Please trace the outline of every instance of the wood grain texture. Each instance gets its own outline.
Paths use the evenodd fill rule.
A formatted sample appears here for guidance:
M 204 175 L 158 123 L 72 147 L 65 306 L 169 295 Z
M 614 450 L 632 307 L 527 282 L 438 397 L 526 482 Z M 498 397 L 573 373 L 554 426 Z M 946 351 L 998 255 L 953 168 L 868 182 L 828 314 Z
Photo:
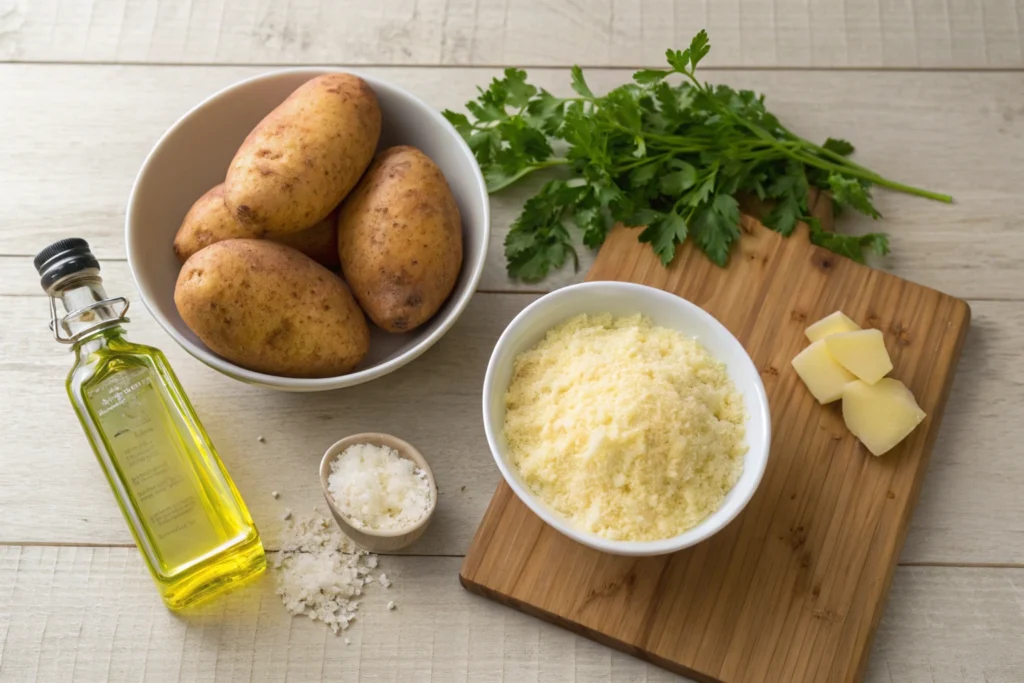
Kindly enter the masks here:
M 9 400 L 0 432 L 0 543 L 59 543 L 70 547 L 0 547 L 0 681 L 466 681 L 614 683 L 681 680 L 648 664 L 462 591 L 455 583 L 459 557 L 383 557 L 400 597 L 397 612 L 384 612 L 381 593 L 370 596 L 346 646 L 317 624 L 285 615 L 269 583 L 210 606 L 202 615 L 180 619 L 163 609 L 133 548 L 74 547 L 78 544 L 128 545 L 130 538 L 66 402 L 61 384 L 71 359 L 49 339 L 30 255 L 53 239 L 80 231 L 108 258 L 123 258 L 123 212 L 135 173 L 158 136 L 188 108 L 221 87 L 269 68 L 255 64 L 357 64 L 416 93 L 436 107 L 458 107 L 499 70 L 469 66 L 532 65 L 531 81 L 565 94 L 568 64 L 619 67 L 660 64 L 663 50 L 706 25 L 714 43 L 711 65 L 759 67 L 757 71 L 710 71 L 710 79 L 761 90 L 787 123 L 814 140 L 837 133 L 858 143 L 857 160 L 897 179 L 953 193 L 959 204 L 949 208 L 880 192 L 879 200 L 896 252 L 883 266 L 906 277 L 974 300 L 971 332 L 902 558 L 907 563 L 1024 563 L 1024 464 L 1018 400 L 1024 391 L 1024 317 L 1019 264 L 1024 252 L 1018 173 L 1024 165 L 1024 96 L 1019 73 L 771 71 L 777 67 L 1021 68 L 1020 0 L 750 0 L 674 3 L 664 0 L 384 0 L 375 4 L 351 0 L 0 0 L 0 61 L 42 62 L 0 65 L 0 256 L 0 284 L 0 306 L 7 332 L 0 334 L 0 386 Z M 355 390 L 292 398 L 240 385 L 204 367 L 175 346 L 140 305 L 125 263 L 105 261 L 110 289 L 136 296 L 131 335 L 166 350 L 240 485 L 267 540 L 276 545 L 281 511 L 322 501 L 313 473 L 321 451 L 341 434 L 372 427 L 404 435 L 427 452 L 441 483 L 439 517 L 412 553 L 462 555 L 500 477 L 490 461 L 479 420 L 479 388 L 487 355 L 504 326 L 533 296 L 480 293 L 457 326 L 425 357 L 389 378 Z M 1022 569 L 898 567 L 865 678 L 870 683 L 1018 683 L 1024 679 Z M 500 244 L 530 187 L 493 198 L 494 233 L 482 289 L 538 293 L 582 278 L 568 270 L 530 287 L 506 280 Z M 587 71 L 596 90 L 627 81 L 629 68 Z M 844 230 L 866 231 L 868 221 L 844 221 Z M 193 68 L 184 63 L 233 65 Z M 594 255 L 583 251 L 585 272 Z
M 646 0 L 572 0 L 564 3 L 541 0 L 390 0 L 376 4 L 352 0 L 293 0 L 287 3 L 249 2 L 245 0 L 126 0 L 116 1 L 7 0 L 0 8 L 0 60 L 29 61 L 248 64 L 309 64 L 320 63 L 450 65 L 659 65 L 667 47 L 683 48 L 698 29 L 707 28 L 716 47 L 710 57 L 714 65 L 752 67 L 850 67 L 1003 68 L 1024 66 L 1021 50 L 1021 5 L 1015 0 L 952 0 L 938 4 L 924 0 L 848 0 L 842 4 L 823 0 L 741 0 L 737 2 Z
M 125 680 L 147 683 L 202 681 L 209 683 L 325 680 L 364 683 L 387 681 L 457 683 L 664 683 L 683 680 L 665 671 L 459 589 L 455 579 L 460 558 L 381 558 L 381 566 L 395 582 L 386 592 L 372 585 L 347 636 L 351 645 L 305 617 L 290 618 L 273 592 L 272 577 L 179 617 L 163 607 L 134 548 L 76 548 L 0 547 L 0 683 Z M 1018 645 L 1024 637 L 1024 569 L 965 569 L 899 567 L 865 677 L 865 683 L 1018 683 L 1024 679 L 1024 653 Z M 398 603 L 395 612 L 385 610 L 387 600 Z
M 1019 254 L 1024 253 L 1024 235 L 1015 216 L 1024 215 L 1024 199 L 1018 180 L 1024 161 L 1024 88 L 1019 73 L 768 72 L 727 71 L 708 74 L 711 79 L 765 92 L 770 106 L 795 130 L 813 140 L 840 134 L 858 145 L 856 160 L 894 179 L 953 194 L 957 203 L 951 206 L 877 190 L 878 207 L 886 218 L 879 224 L 853 214 L 842 217 L 838 228 L 849 233 L 881 229 L 891 232 L 893 253 L 880 264 L 903 277 L 966 298 L 1020 298 Z M 71 230 L 88 239 L 100 257 L 123 258 L 124 211 L 134 178 L 152 145 L 177 117 L 214 91 L 266 69 L 239 68 L 0 65 L 0 92 L 17 94 L 0 105 L 0 129 L 18 132 L 0 137 L 0 185 L 3 189 L 4 220 L 0 222 L 0 254 L 29 255 Z M 591 251 L 581 248 L 581 272 L 564 271 L 535 286 L 508 280 L 501 246 L 508 229 L 536 182 L 492 197 L 493 240 L 480 288 L 492 291 L 538 291 L 580 280 L 594 258 Z M 459 107 L 498 72 L 494 69 L 367 69 L 412 91 L 437 108 Z M 560 95 L 570 92 L 565 69 L 531 71 L 532 80 Z M 587 74 L 593 89 L 603 92 L 629 79 L 629 71 L 604 68 Z
M 710 540 L 670 556 L 638 559 L 608 556 L 576 544 L 542 523 L 502 483 L 484 518 L 459 574 L 465 587 L 686 675 L 729 683 L 859 681 L 863 675 L 869 647 L 934 444 L 969 323 L 970 311 L 965 302 L 838 257 L 809 244 L 804 233 L 785 239 L 744 216 L 744 234 L 727 270 L 712 266 L 695 247 L 684 247 L 668 270 L 636 238 L 638 230 L 616 229 L 603 247 L 587 279 L 639 282 L 680 294 L 714 315 L 742 341 L 763 377 L 772 413 L 772 450 L 766 473 L 754 498 L 736 521 Z M 887 457 L 873 458 L 846 429 L 836 406 L 822 407 L 812 398 L 789 364 L 806 342 L 804 327 L 838 309 L 861 324 L 882 329 L 896 369 L 891 374 L 907 384 L 929 417 Z
M 479 417 L 480 389 L 488 356 L 502 329 L 535 295 L 478 293 L 456 326 L 423 358 L 391 376 L 360 387 L 314 395 L 284 395 L 236 383 L 196 361 L 170 340 L 140 303 L 125 262 L 103 262 L 103 273 L 109 293 L 127 294 L 133 301 L 129 338 L 159 347 L 167 354 L 267 539 L 276 539 L 284 507 L 296 508 L 322 500 L 315 474 L 322 452 L 346 434 L 373 429 L 399 434 L 419 447 L 430 460 L 441 491 L 438 517 L 410 553 L 463 555 L 501 477 L 491 462 Z M 1024 564 L 1024 497 L 1024 462 L 1019 456 L 1024 427 L 1015 417 L 1024 386 L 1024 369 L 1019 340 L 1024 337 L 1024 302 L 974 301 L 971 329 L 917 512 L 902 556 L 904 562 Z M 64 395 L 63 381 L 72 361 L 66 350 L 53 342 L 46 327 L 46 308 L 30 258 L 0 258 L 0 308 L 17 334 L 0 335 L 0 385 L 22 396 L 9 410 L 0 430 L 5 443 L 0 452 L 0 542 L 131 544 L 131 539 Z M 40 455 L 59 476 L 39 476 Z M 278 502 L 269 497 L 274 489 L 282 494 Z

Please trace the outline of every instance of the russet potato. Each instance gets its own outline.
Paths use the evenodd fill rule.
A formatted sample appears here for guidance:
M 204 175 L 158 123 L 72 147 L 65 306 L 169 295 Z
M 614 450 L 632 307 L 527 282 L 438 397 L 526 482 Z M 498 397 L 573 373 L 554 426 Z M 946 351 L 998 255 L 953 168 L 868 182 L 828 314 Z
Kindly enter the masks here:
M 335 376 L 351 372 L 365 356 L 369 346 L 369 330 L 364 316 L 345 283 L 336 275 L 295 249 L 266 240 L 230 239 L 211 244 L 190 257 L 179 272 L 174 295 L 175 304 L 184 322 L 209 349 L 231 362 L 254 371 L 281 376 L 310 378 Z
M 375 324 L 390 332 L 404 332 L 414 329 L 431 318 L 446 300 L 457 282 L 463 259 L 462 229 L 459 210 L 446 179 L 436 164 L 420 150 L 408 145 L 388 148 L 376 158 L 359 183 L 342 205 L 338 222 L 339 255 L 343 274 L 362 308 Z
M 375 93 L 365 81 L 351 74 L 333 73 L 314 78 L 302 85 L 261 121 L 245 140 L 230 163 L 225 182 L 225 203 L 235 219 L 255 236 L 289 234 L 307 229 L 324 219 L 353 188 L 372 159 L 381 132 L 381 111 Z
M 174 239 L 174 251 L 180 262 L 184 263 L 192 255 L 210 244 L 229 239 L 241 239 L 258 237 L 250 229 L 240 224 L 227 208 L 224 199 L 224 186 L 222 182 L 208 191 L 195 202 L 186 215 Z M 312 227 L 298 232 L 268 237 L 276 242 L 294 247 L 327 268 L 337 268 L 339 264 L 336 233 L 336 211 Z

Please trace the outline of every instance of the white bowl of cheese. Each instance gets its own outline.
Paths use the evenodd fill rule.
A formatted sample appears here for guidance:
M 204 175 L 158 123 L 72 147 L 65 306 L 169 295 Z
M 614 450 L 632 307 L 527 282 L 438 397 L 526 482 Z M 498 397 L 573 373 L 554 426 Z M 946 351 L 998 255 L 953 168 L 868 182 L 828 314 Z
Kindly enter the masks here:
M 671 553 L 704 541 L 725 527 L 739 514 L 752 497 L 764 474 L 770 448 L 770 416 L 766 394 L 756 367 L 738 340 L 715 318 L 691 302 L 668 292 L 638 284 L 617 282 L 592 282 L 570 286 L 547 294 L 526 307 L 507 327 L 495 346 L 487 368 L 483 392 L 483 418 L 487 440 L 500 472 L 518 497 L 546 523 L 573 540 L 597 550 L 619 555 L 647 556 Z M 723 442 L 723 448 L 731 448 L 732 460 L 742 460 L 740 474 L 729 479 L 731 488 L 720 494 L 715 509 L 681 533 L 652 540 L 622 540 L 606 522 L 616 516 L 603 515 L 601 529 L 578 518 L 571 518 L 545 501 L 522 474 L 522 443 L 513 448 L 506 435 L 506 416 L 510 416 L 507 399 L 517 357 L 539 345 L 549 331 L 579 315 L 610 316 L 614 319 L 642 316 L 655 327 L 677 331 L 697 342 L 731 381 L 730 396 L 742 402 L 741 418 L 732 418 L 742 423 L 745 453 Z M 575 462 L 570 466 L 582 468 L 580 481 L 601 486 L 624 486 L 621 481 L 604 484 L 603 471 Z M 669 518 L 678 511 L 678 504 L 667 503 L 655 496 L 649 505 L 662 505 Z M 594 410 L 620 410 L 607 404 L 609 396 L 594 396 Z M 579 426 L 563 425 L 558 427 L 563 433 Z M 602 498 L 584 493 L 587 502 Z M 518 450 L 519 464 L 514 459 L 513 450 Z M 705 476 L 691 473 L 689 478 Z M 620 362 L 631 363 L 628 356 Z M 565 457 L 580 458 L 579 453 Z M 631 461 L 641 456 L 629 455 Z

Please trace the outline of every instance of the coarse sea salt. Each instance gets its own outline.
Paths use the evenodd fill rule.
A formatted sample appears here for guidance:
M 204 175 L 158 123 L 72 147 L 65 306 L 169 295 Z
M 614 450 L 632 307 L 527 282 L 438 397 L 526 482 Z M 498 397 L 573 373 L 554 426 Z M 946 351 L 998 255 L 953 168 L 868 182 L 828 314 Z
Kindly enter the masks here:
M 394 530 L 407 528 L 422 520 L 428 513 L 432 504 L 432 493 L 427 474 L 410 460 L 402 457 L 393 448 L 368 444 L 355 444 L 345 449 L 331 464 L 331 473 L 328 479 L 328 489 L 338 508 L 357 528 L 376 530 Z
M 286 522 L 280 551 L 273 555 L 271 562 L 277 581 L 277 592 L 289 612 L 294 615 L 306 614 L 312 620 L 322 621 L 337 634 L 346 629 L 355 617 L 365 586 L 372 582 L 372 570 L 377 567 L 377 557 L 358 547 L 329 520 L 315 510 L 310 517 L 292 517 Z

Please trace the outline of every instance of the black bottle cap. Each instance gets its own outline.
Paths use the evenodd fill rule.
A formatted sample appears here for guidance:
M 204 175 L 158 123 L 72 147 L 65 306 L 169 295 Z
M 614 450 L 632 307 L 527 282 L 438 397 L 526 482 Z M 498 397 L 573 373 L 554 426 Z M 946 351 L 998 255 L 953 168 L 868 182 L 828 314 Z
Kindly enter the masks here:
M 68 238 L 56 242 L 48 246 L 38 253 L 33 262 L 41 278 L 41 285 L 44 291 L 60 279 L 76 272 L 87 269 L 99 269 L 99 263 L 92 253 L 86 240 L 79 238 Z

